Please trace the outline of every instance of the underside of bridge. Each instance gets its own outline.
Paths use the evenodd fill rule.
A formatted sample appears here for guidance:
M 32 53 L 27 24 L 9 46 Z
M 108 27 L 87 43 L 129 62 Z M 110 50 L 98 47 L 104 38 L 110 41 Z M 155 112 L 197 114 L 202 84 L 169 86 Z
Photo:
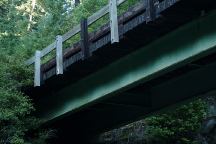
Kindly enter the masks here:
M 165 108 L 203 95 L 216 89 L 216 27 L 216 12 L 213 10 L 216 5 L 213 0 L 201 1 L 188 0 L 179 2 L 168 10 L 163 12 L 158 20 L 149 24 L 140 25 L 130 31 L 123 36 L 119 44 L 112 45 L 107 45 L 93 53 L 92 57 L 86 60 L 77 62 L 70 67 L 63 76 L 55 76 L 45 81 L 43 87 L 28 89 L 27 93 L 32 96 L 35 102 L 38 116 L 46 120 L 45 126 L 48 126 L 58 130 L 58 140 L 55 140 L 56 143 L 70 143 L 70 141 L 84 143 L 96 135 L 102 132 L 110 129 L 144 117 Z M 146 31 L 152 35 L 151 40 L 147 39 Z

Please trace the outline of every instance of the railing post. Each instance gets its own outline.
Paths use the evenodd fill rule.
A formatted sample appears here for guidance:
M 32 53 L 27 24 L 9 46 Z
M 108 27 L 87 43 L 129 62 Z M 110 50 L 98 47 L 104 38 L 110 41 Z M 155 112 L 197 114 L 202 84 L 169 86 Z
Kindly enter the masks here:
M 62 74 L 63 74 L 63 56 L 62 41 L 62 36 L 58 35 L 57 37 L 56 35 L 56 73 L 57 75 Z
M 119 42 L 119 38 L 118 25 L 117 10 L 117 4 L 116 0 L 109 0 L 109 10 L 110 20 L 111 36 L 111 43 L 114 43 Z
M 80 34 L 81 38 L 81 49 L 83 53 L 83 60 L 91 56 L 91 53 L 89 48 L 89 44 L 88 29 L 88 23 L 86 18 L 84 19 L 82 19 L 80 24 L 81 28 Z
M 146 17 L 147 15 L 146 19 L 146 23 L 151 22 L 149 21 L 154 21 L 156 18 L 156 13 L 155 0 L 147 0 Z
M 41 82 L 41 51 L 38 51 L 38 49 L 35 53 L 35 64 L 34 79 L 34 87 L 40 86 Z

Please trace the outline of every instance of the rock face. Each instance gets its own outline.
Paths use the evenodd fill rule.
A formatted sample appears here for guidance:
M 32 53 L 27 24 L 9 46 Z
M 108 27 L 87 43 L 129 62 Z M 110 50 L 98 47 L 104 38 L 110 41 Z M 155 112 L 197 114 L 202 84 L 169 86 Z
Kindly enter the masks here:
M 200 132 L 200 136 L 201 138 L 202 144 L 216 144 L 216 96 L 209 96 L 204 100 L 207 102 L 208 108 L 207 117 L 204 121 L 201 128 Z
M 147 136 L 145 134 L 146 125 L 145 120 L 142 120 L 135 122 L 117 129 L 112 130 L 101 135 L 99 137 L 98 143 L 101 144 L 149 144 L 146 141 Z M 197 139 L 199 143 L 200 144 L 216 144 L 216 95 L 214 96 L 208 96 L 203 99 L 207 104 L 207 117 L 203 122 L 201 128 L 197 134 Z
M 206 119 L 203 123 L 201 130 L 201 138 L 202 144 L 216 144 L 216 116 L 212 116 L 214 117 L 210 117 Z
M 125 126 L 118 129 L 115 129 L 111 131 L 107 132 L 100 136 L 99 141 L 98 143 L 103 144 L 147 144 L 145 140 L 145 132 L 144 134 L 145 126 L 146 125 L 143 119 L 142 121 L 135 122 L 131 124 Z M 200 144 L 216 144 L 216 116 L 211 116 L 204 120 L 201 128 L 200 133 L 198 137 L 198 142 L 199 140 Z
M 205 100 L 208 106 L 208 108 L 207 117 L 211 117 L 216 116 L 216 95 L 214 96 L 209 96 L 204 99 L 204 102 Z
M 145 126 L 146 125 L 144 120 L 140 120 L 142 121 L 138 121 L 131 124 L 129 124 L 120 128 L 116 129 L 113 130 L 105 133 L 101 135 L 100 136 L 98 141 L 100 141 L 97 143 L 104 144 L 144 144 L 145 132 L 144 134 Z

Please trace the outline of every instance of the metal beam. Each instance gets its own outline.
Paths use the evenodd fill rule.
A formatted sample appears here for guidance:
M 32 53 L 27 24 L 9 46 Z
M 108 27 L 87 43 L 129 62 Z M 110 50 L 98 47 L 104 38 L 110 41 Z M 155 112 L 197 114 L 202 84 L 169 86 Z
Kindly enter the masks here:
M 134 87 L 141 83 L 144 83 L 150 80 L 158 77 L 164 74 L 198 59 L 216 51 L 216 31 L 215 27 L 216 23 L 216 12 L 215 12 L 208 15 L 183 26 L 148 45 L 113 63 L 93 74 L 81 80 L 74 84 L 69 85 L 66 87 L 55 93 L 55 95 L 49 96 L 53 100 L 48 102 L 43 98 L 39 111 L 41 117 L 47 120 L 52 120 L 63 116 L 84 108 L 89 105 L 99 102 L 104 99 Z M 46 99 L 49 99 L 48 95 Z

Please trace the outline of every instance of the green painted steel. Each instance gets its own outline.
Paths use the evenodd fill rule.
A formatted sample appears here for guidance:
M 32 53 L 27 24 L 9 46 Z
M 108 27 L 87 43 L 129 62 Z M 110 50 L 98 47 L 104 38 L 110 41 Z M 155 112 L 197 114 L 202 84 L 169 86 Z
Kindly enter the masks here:
M 133 87 L 139 84 L 150 80 L 166 73 L 204 56 L 208 55 L 216 50 L 216 12 L 212 12 L 212 13 L 206 16 L 200 18 L 186 25 L 185 25 L 161 38 L 131 54 L 125 57 L 124 57 L 101 70 L 74 84 L 66 87 L 57 93 L 55 95 L 55 99 L 52 99 L 53 102 L 46 104 L 45 108 L 40 111 L 41 117 L 47 120 L 52 120 L 58 118 L 75 111 L 84 108 L 89 105 L 118 94 L 118 93 Z

